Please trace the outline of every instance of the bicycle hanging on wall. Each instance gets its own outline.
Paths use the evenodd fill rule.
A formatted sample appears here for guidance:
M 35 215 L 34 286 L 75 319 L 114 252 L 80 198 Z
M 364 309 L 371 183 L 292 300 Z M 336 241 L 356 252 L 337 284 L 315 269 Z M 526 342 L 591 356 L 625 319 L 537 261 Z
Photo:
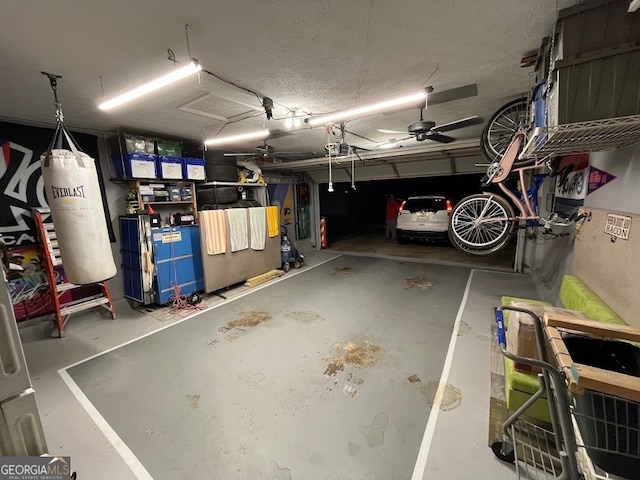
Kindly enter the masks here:
M 529 97 L 512 101 L 502 107 L 489 120 L 482 134 L 481 144 L 483 155 L 491 162 L 482 181 L 483 187 L 498 187 L 502 194 L 494 193 L 474 194 L 463 199 L 453 208 L 449 224 L 449 238 L 453 245 L 464 252 L 476 255 L 487 255 L 498 251 L 505 247 L 514 233 L 521 228 L 541 229 L 543 234 L 554 239 L 564 234 L 553 233 L 554 227 L 567 227 L 583 220 L 588 216 L 577 209 L 563 217 L 553 212 L 547 219 L 539 216 L 538 193 L 546 178 L 557 176 L 560 189 L 584 188 L 584 183 L 580 185 L 568 183 L 569 173 L 583 167 L 566 155 L 619 148 L 638 143 L 640 139 L 640 115 L 612 118 L 554 126 L 548 124 L 546 99 L 551 81 L 543 80 L 536 84 Z M 512 174 L 516 176 L 516 189 L 512 190 L 505 184 Z M 581 177 L 571 180 L 577 182 L 585 179 Z

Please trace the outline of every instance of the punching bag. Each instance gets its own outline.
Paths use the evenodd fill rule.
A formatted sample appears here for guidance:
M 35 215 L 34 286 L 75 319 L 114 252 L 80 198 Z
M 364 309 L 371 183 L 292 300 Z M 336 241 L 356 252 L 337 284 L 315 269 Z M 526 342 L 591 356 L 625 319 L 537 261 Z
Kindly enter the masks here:
M 59 124 L 49 150 L 41 158 L 41 167 L 46 195 L 55 229 L 65 274 L 69 282 L 80 285 L 100 282 L 112 278 L 117 272 L 113 257 L 107 228 L 99 183 L 94 159 L 79 150 L 64 125 Z M 59 134 L 64 135 L 71 149 L 51 149 Z

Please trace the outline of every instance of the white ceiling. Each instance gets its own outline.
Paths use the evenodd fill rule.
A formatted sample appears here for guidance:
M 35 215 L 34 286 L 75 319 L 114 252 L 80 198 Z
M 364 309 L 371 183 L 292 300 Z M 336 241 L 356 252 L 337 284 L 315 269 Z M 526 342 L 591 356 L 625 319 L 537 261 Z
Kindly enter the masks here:
M 550 35 L 556 14 L 556 0 L 517 1 L 509 0 L 397 0 L 268 0 L 248 2 L 220 0 L 151 1 L 23 0 L 3 3 L 3 26 L 0 30 L 0 89 L 3 93 L 0 117 L 40 122 L 53 121 L 52 95 L 42 69 L 63 76 L 58 90 L 69 126 L 113 132 L 117 127 L 142 130 L 200 140 L 215 134 L 225 123 L 215 118 L 194 114 L 193 108 L 224 117 L 247 112 L 260 113 L 258 99 L 207 75 L 190 78 L 108 113 L 97 110 L 97 102 L 107 97 L 171 69 L 166 50 L 171 47 L 179 61 L 188 62 L 184 24 L 189 23 L 191 53 L 203 67 L 290 108 L 300 108 L 317 114 L 413 92 L 428 84 L 440 91 L 473 83 L 477 84 L 478 96 L 430 107 L 425 117 L 440 124 L 476 114 L 488 119 L 501 104 L 528 89 L 530 70 L 519 67 L 521 56 L 536 50 L 544 36 Z M 378 128 L 405 130 L 408 124 L 418 120 L 417 109 L 351 121 L 346 128 L 378 142 L 391 136 L 377 132 Z M 322 152 L 327 138 L 323 128 L 303 128 L 289 135 L 267 140 L 278 151 Z M 225 126 L 224 134 L 242 133 L 263 127 L 264 115 Z M 452 132 L 458 138 L 478 137 L 482 125 Z M 228 148 L 237 152 L 257 146 L 260 142 L 252 141 Z M 376 146 L 353 135 L 346 140 L 362 147 Z M 266 122 L 270 130 L 284 129 L 282 119 Z M 283 118 L 287 110 L 276 104 L 274 117 Z M 561 9 L 578 1 L 558 0 Z M 188 103 L 189 112 L 178 109 Z

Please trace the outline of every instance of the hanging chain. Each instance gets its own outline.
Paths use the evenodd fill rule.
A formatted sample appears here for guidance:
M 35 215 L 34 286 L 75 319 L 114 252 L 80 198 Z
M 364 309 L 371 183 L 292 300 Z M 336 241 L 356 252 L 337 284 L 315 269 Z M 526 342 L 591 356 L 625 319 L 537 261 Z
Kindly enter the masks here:
M 191 53 L 190 41 L 189 32 L 189 24 L 185 24 L 185 31 L 186 43 L 188 55 L 190 59 L 192 58 Z
M 48 77 L 50 84 L 54 97 L 54 105 L 56 109 L 55 115 L 57 122 L 63 123 L 64 117 L 63 113 L 62 106 L 58 99 L 57 90 L 58 79 L 62 79 L 62 76 L 49 73 L 42 71 L 42 74 Z
M 550 91 L 553 84 L 553 73 L 555 49 L 557 24 L 559 20 L 559 5 L 558 0 L 556 0 L 555 5 L 555 14 L 552 32 L 550 42 L 549 52 L 548 67 L 547 78 L 545 87 L 545 98 L 547 102 Z M 548 106 L 545 110 L 545 121 L 547 126 L 549 126 L 549 110 Z

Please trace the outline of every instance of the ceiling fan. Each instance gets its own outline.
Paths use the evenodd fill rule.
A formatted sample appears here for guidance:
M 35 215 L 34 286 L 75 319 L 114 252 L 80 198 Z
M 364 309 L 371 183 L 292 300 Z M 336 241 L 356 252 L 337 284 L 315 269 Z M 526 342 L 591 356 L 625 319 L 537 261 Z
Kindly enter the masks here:
M 475 116 L 468 117 L 449 123 L 438 125 L 435 122 L 423 119 L 423 108 L 420 108 L 420 121 L 410 124 L 407 128 L 407 132 L 383 129 L 377 129 L 381 133 L 399 135 L 408 133 L 410 136 L 400 139 L 392 139 L 395 144 L 413 138 L 420 142 L 427 140 L 435 141 L 441 143 L 450 143 L 456 140 L 455 138 L 442 133 L 484 123 L 484 121 L 481 117 Z M 389 140 L 383 144 L 389 144 L 393 142 Z
M 225 153 L 222 155 L 231 157 L 235 156 L 256 157 L 261 157 L 265 161 L 272 161 L 275 159 L 281 158 L 284 160 L 288 160 L 290 156 L 292 158 L 309 156 L 315 152 L 276 152 L 276 148 L 265 142 L 261 145 L 256 146 L 254 151 L 250 152 L 231 152 Z

